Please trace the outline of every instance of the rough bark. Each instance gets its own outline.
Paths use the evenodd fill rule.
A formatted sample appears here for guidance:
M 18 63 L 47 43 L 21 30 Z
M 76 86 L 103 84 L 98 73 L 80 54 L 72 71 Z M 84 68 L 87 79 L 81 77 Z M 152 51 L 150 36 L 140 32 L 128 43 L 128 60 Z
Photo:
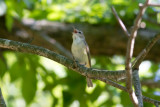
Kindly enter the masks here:
M 143 101 L 141 89 L 141 85 L 139 76 L 138 72 L 139 71 L 135 69 L 134 71 L 133 69 L 133 76 L 132 80 L 133 78 L 133 83 L 135 91 L 136 97 L 137 95 L 138 103 L 139 107 L 143 107 Z

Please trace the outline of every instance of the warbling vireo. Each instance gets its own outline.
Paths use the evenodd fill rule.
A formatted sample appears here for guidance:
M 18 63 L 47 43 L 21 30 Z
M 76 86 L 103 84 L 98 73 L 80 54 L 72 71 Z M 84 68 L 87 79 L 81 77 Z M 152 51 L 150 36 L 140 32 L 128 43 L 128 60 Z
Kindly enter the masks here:
M 74 29 L 72 37 L 73 39 L 73 41 L 71 49 L 74 60 L 83 65 L 86 67 L 90 68 L 91 66 L 91 62 L 89 48 L 85 40 L 85 38 L 83 32 L 76 29 Z M 88 87 L 93 87 L 93 85 L 91 79 L 90 79 L 86 77 Z

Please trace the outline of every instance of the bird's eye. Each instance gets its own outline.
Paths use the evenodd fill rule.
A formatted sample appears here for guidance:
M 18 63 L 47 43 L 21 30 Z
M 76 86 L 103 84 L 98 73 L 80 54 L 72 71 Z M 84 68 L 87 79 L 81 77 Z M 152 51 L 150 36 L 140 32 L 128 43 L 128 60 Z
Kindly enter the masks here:
M 77 33 L 82 34 L 82 32 L 80 31 Z

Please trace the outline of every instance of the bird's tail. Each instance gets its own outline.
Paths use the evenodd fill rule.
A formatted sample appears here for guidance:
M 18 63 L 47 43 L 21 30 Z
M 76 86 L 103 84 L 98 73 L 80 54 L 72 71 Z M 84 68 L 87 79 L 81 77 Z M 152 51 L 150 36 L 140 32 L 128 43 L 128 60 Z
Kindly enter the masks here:
M 92 80 L 86 77 L 88 87 L 93 87 L 93 85 Z

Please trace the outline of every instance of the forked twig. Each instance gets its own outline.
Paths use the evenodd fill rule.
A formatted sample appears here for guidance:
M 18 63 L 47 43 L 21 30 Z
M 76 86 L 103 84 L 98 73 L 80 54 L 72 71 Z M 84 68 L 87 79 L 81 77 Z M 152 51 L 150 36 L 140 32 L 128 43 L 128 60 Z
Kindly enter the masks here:
M 137 96 L 135 99 L 134 95 L 135 97 L 135 94 L 132 88 L 132 66 L 131 61 L 133 54 L 135 39 L 137 35 L 137 31 L 140 25 L 142 19 L 142 15 L 143 15 L 148 5 L 149 1 L 150 0 L 146 0 L 145 4 L 144 5 L 140 4 L 139 3 L 140 9 L 140 10 L 135 20 L 135 22 L 129 38 L 127 46 L 126 59 L 125 63 L 126 75 L 127 79 L 126 77 L 126 84 L 128 92 L 130 96 L 130 98 L 132 101 L 135 107 L 137 107 L 141 105 L 139 104 L 137 103 L 141 103 L 139 102 L 141 101 L 137 102 Z

